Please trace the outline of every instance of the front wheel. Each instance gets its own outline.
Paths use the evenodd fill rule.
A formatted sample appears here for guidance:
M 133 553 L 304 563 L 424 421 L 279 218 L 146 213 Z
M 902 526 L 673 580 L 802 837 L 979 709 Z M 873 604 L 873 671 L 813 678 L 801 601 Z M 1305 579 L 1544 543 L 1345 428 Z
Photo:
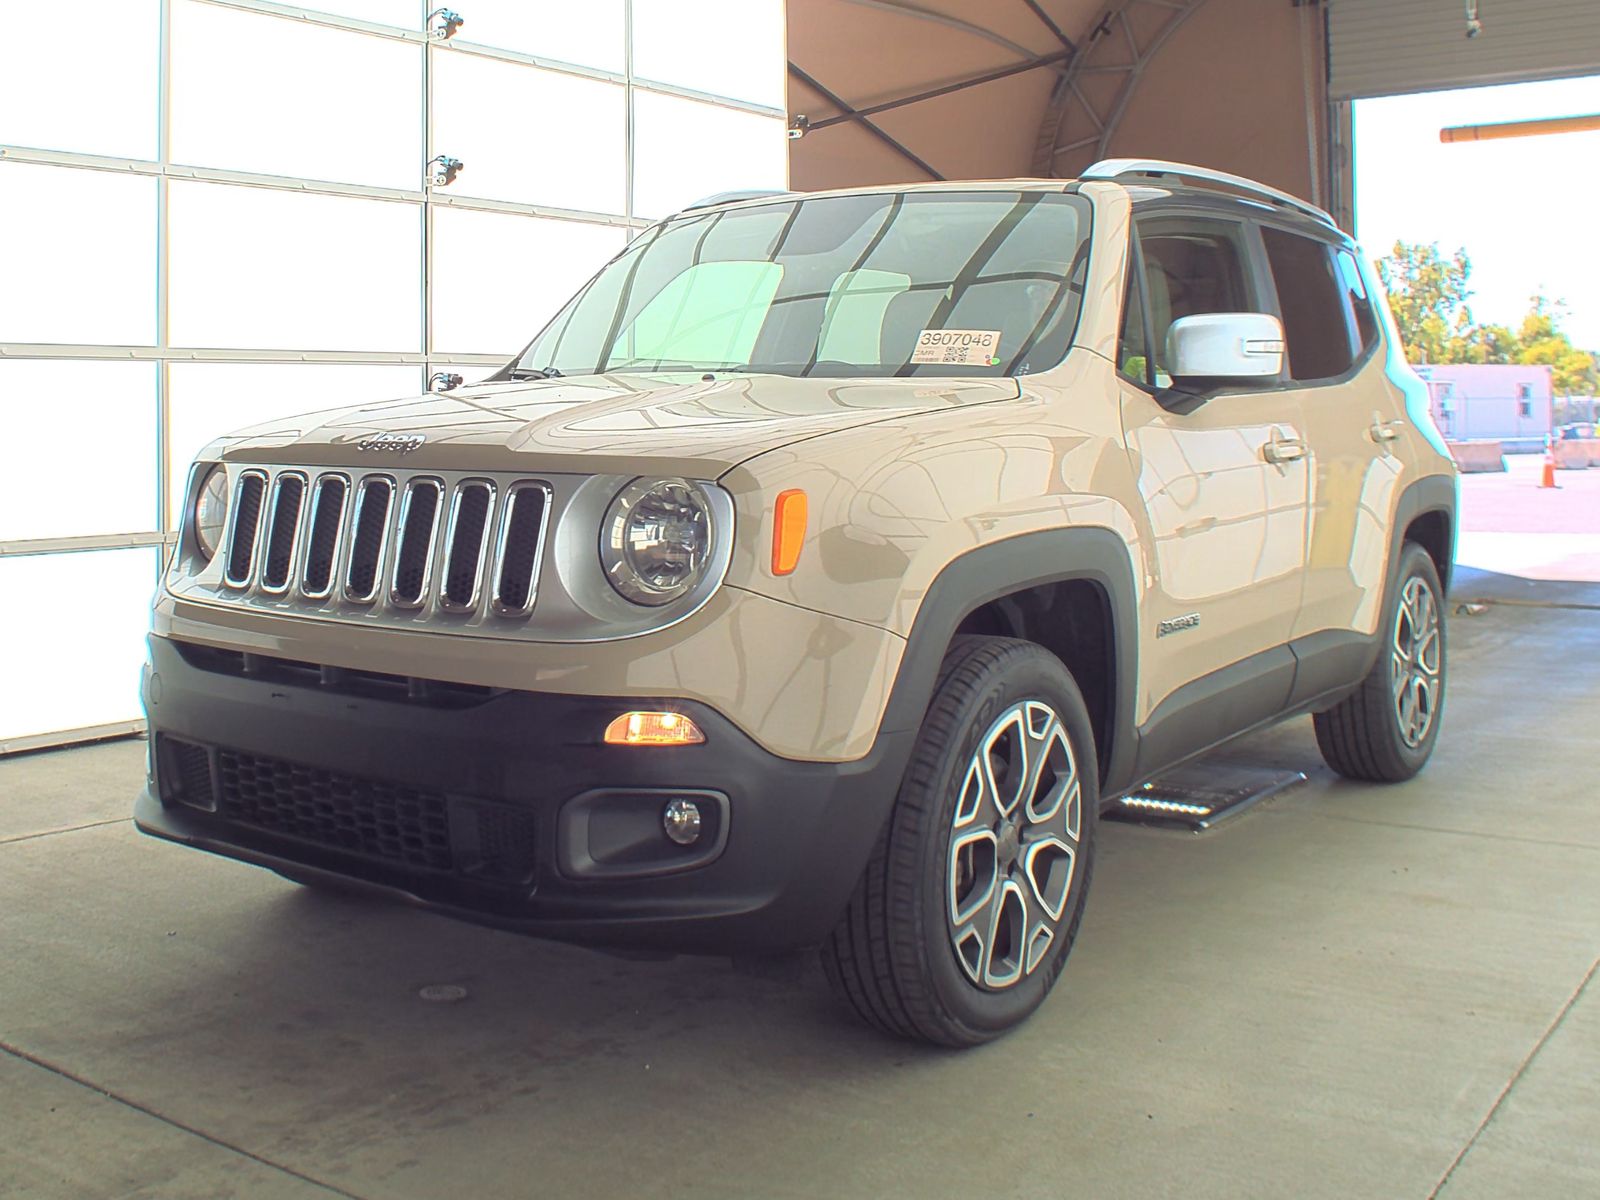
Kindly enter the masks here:
M 1090 722 L 1080 691 L 1060 660 L 1033 643 L 1003 638 L 957 637 L 946 656 L 892 813 L 844 915 L 822 949 L 823 966 L 833 988 L 869 1023 L 891 1034 L 953 1047 L 972 1046 L 995 1038 L 1029 1017 L 1052 988 L 1075 939 L 1090 879 L 1098 804 L 1098 770 Z
M 1371 782 L 1399 782 L 1413 777 L 1426 764 L 1438 737 L 1445 694 L 1447 664 L 1443 590 L 1435 564 L 1423 547 L 1409 541 L 1402 550 L 1397 584 L 1385 618 L 1377 661 L 1358 690 L 1337 706 L 1313 717 L 1318 746 L 1327 764 L 1344 777 Z

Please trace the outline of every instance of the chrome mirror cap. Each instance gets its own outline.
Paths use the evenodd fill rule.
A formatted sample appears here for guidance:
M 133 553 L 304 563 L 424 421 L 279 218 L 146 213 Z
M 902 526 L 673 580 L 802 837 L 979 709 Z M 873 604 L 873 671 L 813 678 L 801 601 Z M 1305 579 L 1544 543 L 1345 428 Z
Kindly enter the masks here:
M 1283 326 L 1276 316 L 1258 313 L 1209 313 L 1182 318 L 1170 325 L 1167 336 L 1166 356 L 1171 375 L 1178 379 L 1255 379 L 1275 377 L 1282 371 L 1285 342 Z

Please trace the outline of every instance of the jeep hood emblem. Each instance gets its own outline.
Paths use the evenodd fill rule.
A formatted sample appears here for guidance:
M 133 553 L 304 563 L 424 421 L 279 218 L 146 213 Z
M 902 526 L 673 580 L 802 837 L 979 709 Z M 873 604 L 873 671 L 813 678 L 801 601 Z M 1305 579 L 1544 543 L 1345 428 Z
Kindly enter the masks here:
M 419 434 L 381 433 L 357 442 L 355 447 L 360 451 L 368 451 L 391 452 L 405 455 L 419 448 L 426 440 L 425 435 Z

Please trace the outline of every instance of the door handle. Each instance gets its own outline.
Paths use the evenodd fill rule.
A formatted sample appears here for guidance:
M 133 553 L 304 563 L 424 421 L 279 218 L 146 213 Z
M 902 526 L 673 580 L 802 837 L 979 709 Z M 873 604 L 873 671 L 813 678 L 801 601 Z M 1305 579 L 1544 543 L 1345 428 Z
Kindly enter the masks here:
M 1305 456 L 1306 448 L 1302 441 L 1290 439 L 1282 439 L 1275 437 L 1262 447 L 1263 456 L 1269 463 L 1282 464 L 1300 460 Z
M 1384 443 L 1396 440 L 1399 436 L 1399 432 L 1396 427 L 1404 423 L 1399 419 L 1384 421 L 1379 413 L 1373 412 L 1373 422 L 1369 427 L 1369 434 L 1375 442 Z

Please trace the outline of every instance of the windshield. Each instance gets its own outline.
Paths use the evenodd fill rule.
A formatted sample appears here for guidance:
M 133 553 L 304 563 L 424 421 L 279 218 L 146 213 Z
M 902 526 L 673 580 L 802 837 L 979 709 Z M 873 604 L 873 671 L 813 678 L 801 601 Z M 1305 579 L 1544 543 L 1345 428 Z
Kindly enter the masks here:
M 1044 370 L 1063 359 L 1079 317 L 1087 255 L 1088 205 L 1077 195 L 1020 191 L 871 194 L 794 200 L 681 215 L 645 231 L 579 292 L 518 358 L 514 370 L 577 375 L 612 371 L 743 370 L 802 376 L 1014 375 Z

